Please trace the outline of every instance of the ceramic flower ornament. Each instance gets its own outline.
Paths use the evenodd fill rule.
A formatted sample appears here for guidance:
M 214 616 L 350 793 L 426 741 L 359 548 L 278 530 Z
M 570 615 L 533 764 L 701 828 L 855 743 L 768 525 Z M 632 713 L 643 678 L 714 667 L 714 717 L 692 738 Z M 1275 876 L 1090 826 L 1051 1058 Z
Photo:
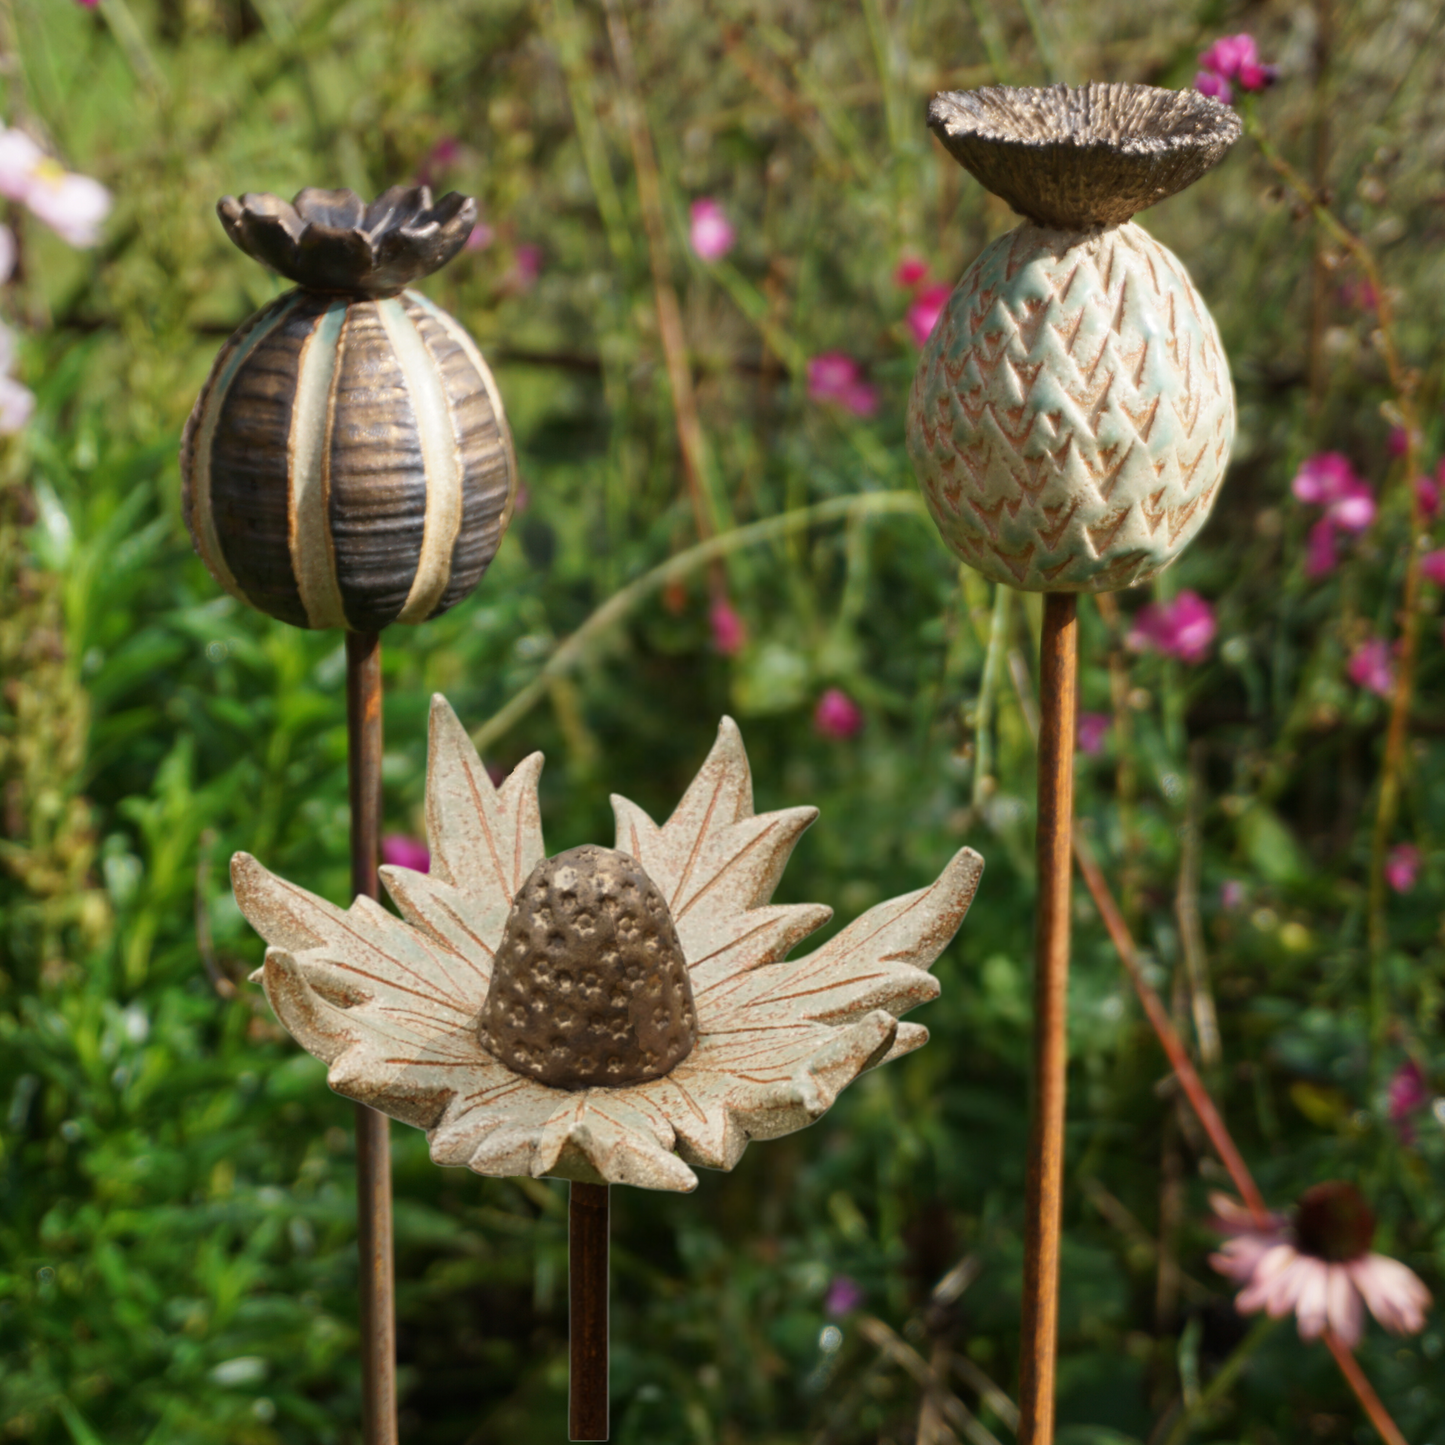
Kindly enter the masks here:
M 831 918 L 824 905 L 769 903 L 796 840 L 817 814 L 807 806 L 754 815 L 749 765 L 737 726 L 724 718 L 714 747 L 672 816 L 660 827 L 631 801 L 615 796 L 616 849 L 586 846 L 546 858 L 536 796 L 543 756 L 534 753 L 496 789 L 445 699 L 432 709 L 427 786 L 428 875 L 390 866 L 381 872 L 402 919 L 364 897 L 342 911 L 237 854 L 232 877 L 241 910 L 271 946 L 259 975 L 278 1017 L 302 1046 L 329 1064 L 332 1088 L 429 1133 L 433 1161 L 498 1176 L 525 1174 L 688 1192 L 698 1184 L 692 1166 L 731 1170 L 750 1139 L 778 1137 L 815 1121 L 860 1072 L 921 1046 L 928 1030 L 898 1016 L 938 995 L 938 982 L 926 971 L 955 934 L 976 890 L 983 859 L 965 847 L 930 887 L 877 906 L 812 953 L 789 960 L 788 950 Z

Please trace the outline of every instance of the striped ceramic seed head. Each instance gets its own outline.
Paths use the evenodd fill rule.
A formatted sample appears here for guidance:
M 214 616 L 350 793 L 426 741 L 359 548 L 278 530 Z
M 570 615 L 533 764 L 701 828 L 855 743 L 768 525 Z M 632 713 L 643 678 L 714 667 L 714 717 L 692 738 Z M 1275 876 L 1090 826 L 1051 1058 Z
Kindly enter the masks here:
M 995 581 L 1032 591 L 1101 592 L 1145 582 L 1175 558 L 1203 526 L 1222 481 L 1235 429 L 1234 397 L 1225 354 L 1209 311 L 1178 258 L 1128 218 L 1192 183 L 1221 159 L 1241 131 L 1239 116 L 1206 96 L 1138 85 L 1095 85 L 1038 89 L 993 88 L 934 96 L 928 123 L 958 162 L 1026 219 L 987 248 L 959 282 L 923 351 L 908 407 L 908 446 L 922 489 L 944 540 L 961 558 Z
M 452 193 L 433 205 L 429 189 L 396 187 L 368 207 L 351 191 L 302 190 L 293 205 L 268 194 L 222 199 L 218 209 L 229 236 L 247 253 L 299 284 L 244 322 L 222 349 L 185 428 L 181 453 L 185 517 L 198 553 L 220 586 L 263 612 L 297 626 L 375 632 L 394 622 L 417 623 L 453 607 L 474 589 L 502 540 L 516 487 L 518 469 L 500 397 L 479 349 L 456 320 L 407 285 L 443 265 L 461 249 L 476 219 L 475 202 Z

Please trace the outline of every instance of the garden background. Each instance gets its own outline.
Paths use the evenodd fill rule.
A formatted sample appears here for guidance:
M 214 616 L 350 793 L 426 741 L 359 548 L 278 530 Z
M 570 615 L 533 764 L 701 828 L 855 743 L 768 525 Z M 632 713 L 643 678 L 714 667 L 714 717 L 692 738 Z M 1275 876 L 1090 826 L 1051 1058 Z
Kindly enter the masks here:
M 907 388 L 940 293 L 1013 218 L 943 154 L 922 123 L 933 90 L 1094 78 L 1188 87 L 1214 39 L 1248 30 L 1278 78 L 1237 104 L 1379 262 L 1380 287 L 1247 137 L 1218 171 L 1141 222 L 1181 256 L 1216 314 L 1235 375 L 1241 420 L 1228 480 L 1202 538 L 1154 587 L 1084 605 L 1079 813 L 1134 932 L 1272 1205 L 1326 1178 L 1358 1183 L 1379 1216 L 1377 1243 L 1445 1293 L 1445 939 L 1445 659 L 1438 588 L 1424 566 L 1397 808 L 1377 827 L 1386 720 L 1400 693 L 1408 557 L 1434 548 L 1445 326 L 1445 47 L 1440 6 L 1372 0 L 1144 5 L 1115 0 L 618 3 L 583 0 L 4 0 L 0 7 L 2 117 L 114 198 L 99 230 L 7 202 L 18 255 L 0 305 L 15 342 L 0 485 L 0 1437 L 43 1445 L 265 1445 L 359 1438 L 351 1114 L 244 979 L 263 952 L 229 897 L 224 863 L 237 848 L 337 901 L 347 886 L 342 640 L 269 622 L 220 594 L 191 550 L 179 510 L 178 433 L 217 347 L 280 283 L 228 246 L 212 209 L 222 193 L 421 181 L 477 195 L 484 221 L 467 253 L 423 288 L 467 324 L 494 365 L 518 445 L 526 495 L 478 593 L 439 621 L 386 633 L 386 831 L 419 838 L 428 695 L 444 692 L 500 770 L 540 747 L 548 848 L 609 839 L 612 790 L 665 817 L 729 711 L 744 727 L 761 808 L 818 803 L 779 898 L 831 902 L 840 920 L 932 878 L 962 842 L 989 860 L 976 906 L 942 960 L 927 1048 L 860 1081 L 822 1122 L 705 1179 L 694 1197 L 614 1190 L 613 1437 L 621 1442 L 894 1442 L 950 1439 L 913 1368 L 943 1347 L 972 1362 L 947 1385 L 1004 1441 L 1008 1411 L 977 1380 L 1015 1383 L 1033 910 L 1031 673 L 1038 600 L 1003 597 L 946 553 L 918 505 L 902 434 Z M 1188 1404 L 1196 1440 L 1271 1442 L 1373 1439 L 1326 1352 L 1286 1325 L 1252 1336 L 1227 1389 L 1208 1387 L 1249 1330 L 1209 1262 L 1208 1191 L 1228 1184 L 1187 1111 L 1087 895 L 1077 887 L 1059 1413 L 1066 1445 L 1161 1439 Z M 402 1436 L 411 1445 L 565 1438 L 565 1188 L 434 1168 L 418 1132 L 394 1126 Z M 1445 1329 L 1437 1312 L 1414 1339 L 1368 1329 L 1360 1359 L 1413 1445 L 1445 1440 Z M 1328 452 L 1354 509 L 1309 504 L 1300 465 Z

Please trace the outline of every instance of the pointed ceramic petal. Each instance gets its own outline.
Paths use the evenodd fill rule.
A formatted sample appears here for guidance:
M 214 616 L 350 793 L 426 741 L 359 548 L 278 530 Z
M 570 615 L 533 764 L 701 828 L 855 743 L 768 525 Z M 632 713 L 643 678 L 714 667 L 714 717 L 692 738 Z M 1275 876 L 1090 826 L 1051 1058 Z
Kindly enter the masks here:
M 578 1095 L 576 1101 L 558 1110 L 544 1130 L 532 1163 L 532 1174 L 587 1178 L 594 1174 L 609 1183 L 685 1192 L 695 1189 L 698 1179 L 671 1150 L 673 1132 L 665 1120 L 659 1121 L 640 1112 L 613 1091 L 594 1089 Z
M 514 1074 L 488 1055 L 488 1067 L 465 1080 L 461 1090 L 453 1097 L 442 1120 L 429 1133 L 430 1154 L 436 1164 L 467 1166 L 482 1172 L 502 1172 L 479 1167 L 475 1161 L 480 1151 L 485 1160 L 499 1131 L 513 1131 L 530 1139 L 529 1151 L 559 1104 L 560 1092 Z M 529 1174 L 528 1165 L 511 1172 Z
M 383 865 L 378 874 L 406 921 L 442 947 L 458 955 L 473 975 L 471 986 L 484 1001 L 490 982 L 496 949 L 502 934 L 495 926 L 496 908 L 482 905 L 458 889 L 437 878 L 403 867 Z
M 438 1031 L 471 1025 L 479 1013 L 486 994 L 478 990 L 475 970 L 457 954 L 435 945 L 366 897 L 358 898 L 346 912 L 271 873 L 243 852 L 232 861 L 233 890 L 242 912 L 267 941 L 292 953 L 310 983 L 336 1002 L 350 1006 L 370 999 L 403 1015 L 428 1019 Z
M 723 1027 L 740 1028 L 808 1019 L 841 1025 L 879 1007 L 897 1015 L 938 995 L 938 982 L 925 971 L 953 938 L 974 897 L 984 862 L 978 855 L 968 848 L 960 850 L 934 884 L 871 909 L 818 950 L 800 958 L 739 975 L 697 997 L 700 1026 L 705 1035 Z
M 739 973 L 781 961 L 792 947 L 831 919 L 833 910 L 825 905 L 801 904 L 797 905 L 774 905 L 748 910 L 715 928 L 707 951 L 689 959 L 690 976 L 695 997 L 715 985 Z
M 617 1093 L 616 1098 L 651 1118 L 658 1117 L 674 1131 L 677 1152 L 686 1163 L 717 1170 L 732 1170 L 748 1143 L 748 1136 L 727 1111 L 726 1100 L 731 1081 L 714 1074 L 700 1073 L 686 1060 L 668 1075 Z
M 900 1021 L 893 1045 L 883 1057 L 870 1067 L 878 1067 L 910 1053 L 926 1044 L 930 1036 L 928 1028 L 922 1025 Z
M 515 768 L 500 790 L 494 787 L 469 738 L 445 699 L 438 695 L 432 701 L 429 742 L 426 813 L 432 875 L 457 888 L 481 910 L 472 916 L 482 937 L 499 939 L 515 895 L 544 854 L 537 789 L 543 759 L 540 753 L 531 755 Z

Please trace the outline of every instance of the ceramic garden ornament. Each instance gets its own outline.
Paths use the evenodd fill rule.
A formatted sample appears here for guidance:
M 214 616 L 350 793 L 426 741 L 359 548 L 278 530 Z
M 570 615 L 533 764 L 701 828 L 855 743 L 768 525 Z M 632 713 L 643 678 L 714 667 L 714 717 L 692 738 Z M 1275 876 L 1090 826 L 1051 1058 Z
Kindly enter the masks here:
M 737 726 L 724 718 L 716 744 L 672 816 L 660 827 L 631 801 L 615 796 L 616 847 L 579 847 L 545 857 L 536 793 L 543 757 L 534 753 L 496 789 L 448 704 L 438 696 L 432 708 L 426 806 L 432 870 L 381 869 L 401 919 L 364 896 L 344 911 L 269 873 L 249 855 L 237 854 L 232 877 L 240 908 L 271 946 L 259 975 L 279 1019 L 306 1049 L 329 1064 L 331 1087 L 428 1133 L 433 1160 L 490 1175 L 544 1175 L 686 1192 L 697 1186 L 695 1167 L 731 1170 L 751 1138 L 773 1138 L 812 1123 L 860 1072 L 919 1047 L 928 1031 L 898 1016 L 938 995 L 938 983 L 926 970 L 953 937 L 975 893 L 983 860 L 965 847 L 930 887 L 877 906 L 814 952 L 789 960 L 788 951 L 832 916 L 826 906 L 769 904 L 792 848 L 817 811 L 806 806 L 755 816 L 748 763 Z
M 452 192 L 434 203 L 427 187 L 392 187 L 368 207 L 353 192 L 306 188 L 290 203 L 265 193 L 223 198 L 217 209 L 228 235 L 243 251 L 297 284 L 246 321 L 222 349 L 186 426 L 181 454 L 185 517 L 197 550 L 219 585 L 261 611 L 297 626 L 375 633 L 394 622 L 417 623 L 457 605 L 477 584 L 502 540 L 517 482 L 516 462 L 499 394 L 481 353 L 458 322 L 410 286 L 460 252 L 476 220 L 476 202 Z
M 933 96 L 928 124 L 958 162 L 1026 219 L 989 246 L 963 276 L 924 349 L 908 406 L 908 445 L 925 497 L 945 541 L 961 558 L 996 582 L 1031 591 L 1096 592 L 1129 587 L 1149 579 L 1175 558 L 1205 523 L 1223 476 L 1236 426 L 1229 369 L 1214 322 L 1179 260 L 1129 217 L 1189 185 L 1217 163 L 1242 131 L 1237 113 L 1201 93 L 1123 84 L 1091 84 L 1077 88 L 992 88 Z

